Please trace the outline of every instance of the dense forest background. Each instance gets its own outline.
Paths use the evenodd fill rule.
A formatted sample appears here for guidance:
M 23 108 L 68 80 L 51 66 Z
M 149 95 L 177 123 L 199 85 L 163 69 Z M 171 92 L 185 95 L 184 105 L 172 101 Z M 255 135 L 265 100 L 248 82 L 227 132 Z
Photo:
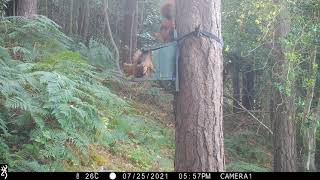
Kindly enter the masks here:
M 136 48 L 149 47 L 159 44 L 152 35 L 159 30 L 162 19 L 159 9 L 164 1 L 152 0 L 0 0 L 0 162 L 8 162 L 11 171 L 96 171 L 101 167 L 117 171 L 174 171 L 175 145 L 174 131 L 175 119 L 174 102 L 176 94 L 170 82 L 133 82 L 122 74 L 122 63 L 131 61 L 131 57 Z M 223 56 L 224 69 L 223 76 L 223 127 L 226 171 L 319 171 L 320 163 L 320 133 L 319 129 L 320 113 L 320 51 L 320 4 L 318 0 L 222 0 L 222 33 L 224 41 Z

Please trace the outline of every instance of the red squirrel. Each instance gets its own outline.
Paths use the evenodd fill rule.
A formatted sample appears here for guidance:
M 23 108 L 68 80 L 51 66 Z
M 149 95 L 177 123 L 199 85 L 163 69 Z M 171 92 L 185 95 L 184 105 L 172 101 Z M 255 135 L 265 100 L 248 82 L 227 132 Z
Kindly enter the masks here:
M 155 34 L 156 39 L 164 43 L 167 42 L 169 42 L 173 40 L 173 36 L 174 30 L 175 25 L 173 15 L 173 9 L 175 4 L 174 0 L 167 0 L 161 8 L 161 14 L 165 19 L 161 24 L 160 28 L 160 32 L 156 33 Z
M 155 68 L 152 61 L 152 51 L 144 52 L 144 54 L 141 50 L 137 50 L 134 54 L 132 60 L 133 58 L 133 63 L 131 64 L 124 63 L 123 66 L 124 72 L 129 76 L 135 76 L 133 77 L 139 78 L 147 75 L 151 73 L 151 72 L 155 72 Z M 156 39 L 163 43 L 173 41 L 174 25 L 173 15 L 174 1 L 176 0 L 166 0 L 166 1 L 161 8 L 161 14 L 165 19 L 161 24 L 160 28 L 160 32 L 156 33 L 155 34 Z
M 140 78 L 149 74 L 152 72 L 155 72 L 155 68 L 152 62 L 152 53 L 151 51 L 145 52 L 144 53 L 140 50 L 138 50 L 134 53 L 133 58 L 133 63 L 131 64 L 124 63 L 123 66 L 124 72 L 129 76 L 133 76 L 137 78 Z

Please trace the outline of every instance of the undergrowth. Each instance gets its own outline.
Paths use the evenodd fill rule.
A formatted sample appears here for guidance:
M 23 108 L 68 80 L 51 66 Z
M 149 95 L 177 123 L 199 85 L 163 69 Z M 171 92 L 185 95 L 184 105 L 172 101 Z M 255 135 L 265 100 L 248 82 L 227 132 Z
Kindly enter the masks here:
M 39 16 L 31 20 L 20 17 L 4 18 L 1 23 L 0 32 L 1 47 L 0 52 L 0 123 L 1 134 L 0 139 L 1 153 L 0 162 L 8 162 L 12 171 L 64 171 L 62 164 L 89 164 L 88 145 L 93 144 L 107 145 L 113 142 L 109 135 L 107 127 L 101 117 L 116 118 L 130 108 L 128 104 L 109 89 L 103 85 L 101 76 L 96 72 L 96 68 L 88 64 L 85 56 L 73 50 L 79 45 L 73 44 L 72 40 L 60 32 L 58 25 L 43 16 Z
M 111 133 L 115 140 L 111 145 L 111 151 L 115 153 L 121 153 L 124 157 L 137 164 L 141 167 L 141 170 L 149 170 L 155 167 L 157 171 L 161 170 L 172 171 L 173 167 L 172 158 L 173 160 L 174 143 L 173 130 L 167 128 L 162 124 L 158 122 L 150 120 L 145 117 L 139 116 L 122 116 L 109 122 L 108 127 L 110 127 Z
M 2 19 L 0 23 L 0 152 L 0 161 L 9 163 L 10 171 L 95 171 L 100 166 L 105 166 L 109 169 L 121 171 L 138 170 L 173 170 L 173 132 L 160 123 L 144 116 L 139 115 L 142 110 L 133 109 L 132 100 L 122 98 L 118 90 L 129 88 L 129 84 L 113 70 L 115 65 L 110 52 L 103 44 L 91 40 L 88 48 L 80 43 L 76 43 L 62 32 L 57 24 L 43 16 L 38 16 L 32 19 L 27 19 L 23 17 L 7 17 Z
M 225 138 L 225 149 L 228 159 L 227 170 L 232 171 L 240 171 L 249 172 L 247 171 L 256 172 L 266 172 L 271 170 L 272 156 L 269 152 L 272 147 L 270 141 L 266 138 L 257 135 L 253 133 L 243 133 L 235 135 L 227 135 Z

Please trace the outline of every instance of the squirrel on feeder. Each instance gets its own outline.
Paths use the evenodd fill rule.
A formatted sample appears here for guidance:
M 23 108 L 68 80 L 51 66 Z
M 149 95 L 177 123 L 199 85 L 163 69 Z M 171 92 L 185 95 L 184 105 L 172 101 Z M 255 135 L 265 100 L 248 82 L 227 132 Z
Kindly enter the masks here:
M 134 77 L 139 78 L 143 77 L 151 73 L 151 72 L 155 72 L 155 68 L 152 62 L 152 52 L 150 51 L 144 52 L 144 53 L 140 50 L 138 50 L 134 53 L 133 58 L 133 62 L 132 64 L 124 63 L 123 66 L 124 72 L 129 76 L 133 75 Z
M 151 51 L 145 52 L 140 51 L 142 50 L 137 50 L 134 54 L 132 64 L 124 63 L 123 66 L 124 72 L 129 76 L 133 76 L 137 78 L 140 78 L 145 76 L 152 72 L 155 72 L 155 68 L 152 61 L 152 53 Z M 166 19 L 161 23 L 160 28 L 160 32 L 155 33 L 155 38 L 161 42 L 164 42 L 162 43 L 173 41 L 173 37 L 175 25 L 174 22 L 173 14 L 174 2 L 176 0 L 166 0 L 166 2 L 162 5 L 161 10 L 161 15 Z
M 167 42 L 169 42 L 173 40 L 173 36 L 175 25 L 173 15 L 174 3 L 175 5 L 174 0 L 168 0 L 162 5 L 161 10 L 161 14 L 165 19 L 161 24 L 160 28 L 160 32 L 155 33 L 155 38 L 164 43 Z

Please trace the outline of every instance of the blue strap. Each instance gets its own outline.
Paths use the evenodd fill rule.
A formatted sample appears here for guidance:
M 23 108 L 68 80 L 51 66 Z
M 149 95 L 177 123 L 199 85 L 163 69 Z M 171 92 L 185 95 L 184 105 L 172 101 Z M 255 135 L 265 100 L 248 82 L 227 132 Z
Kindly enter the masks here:
M 215 40 L 217 42 L 221 45 L 222 49 L 224 46 L 224 41 L 214 34 L 206 31 L 201 31 L 199 27 L 193 31 L 185 35 L 180 38 L 174 40 L 173 42 L 178 42 L 178 43 L 182 41 L 184 42 L 184 40 L 192 36 L 193 36 L 200 37 L 198 36 L 204 37 Z M 161 45 L 149 48 L 143 48 L 142 51 L 144 52 L 153 51 L 164 48 L 170 46 L 175 45 L 174 43 L 170 42 Z
M 221 46 L 222 47 L 224 47 L 224 43 L 223 39 L 221 39 L 217 36 L 216 35 L 209 32 L 204 31 L 200 31 L 200 35 L 203 36 L 207 37 L 208 38 L 213 39 L 218 42 Z

